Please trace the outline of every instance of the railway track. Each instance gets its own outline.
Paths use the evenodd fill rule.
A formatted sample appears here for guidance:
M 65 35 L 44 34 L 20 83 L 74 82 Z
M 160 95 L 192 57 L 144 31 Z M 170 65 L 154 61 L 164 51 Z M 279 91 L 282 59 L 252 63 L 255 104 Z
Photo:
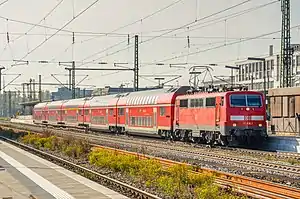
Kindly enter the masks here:
M 136 188 L 124 183 L 106 176 L 91 170 L 75 164 L 69 161 L 48 153 L 23 144 L 4 137 L 0 137 L 0 139 L 1 139 L 13 145 L 35 154 L 53 162 L 81 175 L 84 174 L 84 176 L 94 181 L 99 182 L 99 181 L 106 186 L 110 187 L 119 192 L 132 198 L 145 199 L 161 199 L 161 198 L 152 194 Z
M 191 172 L 212 173 L 217 176 L 216 180 L 216 184 L 222 187 L 227 188 L 231 187 L 234 191 L 256 198 L 270 198 L 275 199 L 290 198 L 288 199 L 296 198 L 300 198 L 300 189 L 278 184 L 246 177 L 238 175 L 230 174 L 225 172 L 221 172 L 205 168 L 202 168 Z M 190 165 L 185 163 L 164 159 L 142 154 L 135 153 L 109 147 L 99 146 L 94 146 L 97 148 L 101 148 L 111 150 L 123 154 L 131 155 L 135 155 L 143 159 L 147 158 L 151 158 L 157 160 L 161 163 L 167 167 L 179 164 Z
M 203 168 L 196 171 L 192 171 L 190 172 L 212 173 L 217 176 L 215 183 L 222 187 L 226 188 L 230 188 L 235 191 L 255 198 L 288 199 L 293 199 L 300 198 L 300 189 L 290 187 L 269 182 L 254 179 L 236 175 L 223 172 L 217 172 L 213 170 Z M 129 196 L 133 198 L 154 199 L 158 199 L 160 198 L 154 195 L 138 189 L 116 180 L 103 175 L 91 170 L 75 164 L 71 162 L 51 154 L 45 152 L 20 143 L 6 138 L 0 137 L 7 142 L 49 160 L 65 167 L 77 173 L 84 174 L 93 180 L 100 181 L 111 187 L 113 187 L 120 192 Z M 152 158 L 158 160 L 162 164 L 167 167 L 178 164 L 184 164 L 186 163 L 177 162 L 160 158 L 145 155 L 107 147 L 101 147 L 116 152 L 129 155 L 136 155 L 140 158 Z
M 217 151 L 227 151 L 234 152 L 242 154 L 248 154 L 252 156 L 257 156 L 257 155 L 261 156 L 285 159 L 293 158 L 300 161 L 300 153 L 288 152 L 282 152 L 284 151 L 276 152 L 272 152 L 261 150 L 250 149 L 244 148 L 230 147 L 216 146 L 212 148 L 212 150 Z M 155 139 L 155 141 L 153 141 L 153 137 L 151 141 L 148 140 L 150 138 L 140 137 L 135 137 L 136 140 L 144 141 L 143 140 L 147 139 L 148 142 L 155 142 L 165 143 L 165 141 L 161 139 Z M 195 148 L 203 149 L 207 150 L 207 145 L 201 144 L 197 144 L 196 143 Z M 82 133 L 86 132 L 85 131 L 84 129 L 80 129 L 72 127 L 71 126 L 70 130 Z M 22 123 L 22 125 L 32 127 L 37 127 L 44 128 L 44 126 L 37 125 L 33 124 L 28 124 Z M 0 124 L 9 125 L 9 124 L 13 124 L 14 125 L 19 123 L 13 123 L 2 121 L 0 121 Z M 97 134 L 100 134 L 106 136 L 109 134 L 105 133 L 97 132 Z M 89 131 L 91 134 L 95 133 L 96 132 Z M 67 130 L 69 129 L 64 129 Z
M 197 163 L 201 160 L 209 162 L 212 162 L 224 165 L 231 165 L 252 171 L 261 172 L 267 173 L 271 175 L 275 174 L 276 175 L 287 176 L 292 178 L 299 179 L 300 177 L 300 166 L 291 165 L 280 163 L 268 161 L 260 160 L 257 158 L 242 157 L 238 157 L 233 155 L 229 155 L 227 150 L 220 150 L 212 152 L 204 148 L 200 149 L 198 148 L 179 146 L 168 145 L 164 142 L 145 142 L 145 140 L 129 139 L 125 136 L 119 137 L 103 134 L 102 136 L 90 134 L 86 134 L 77 130 L 76 132 L 72 131 L 72 133 L 64 130 L 59 130 L 55 129 L 55 133 L 61 136 L 69 136 L 71 135 L 81 139 L 85 139 L 89 141 L 94 144 L 110 144 L 109 146 L 117 145 L 125 147 L 126 144 L 129 149 L 137 148 L 141 146 L 146 150 L 152 150 L 150 151 L 159 150 L 165 153 L 175 153 L 180 154 L 183 159 L 181 160 L 188 160 L 188 158 L 186 159 L 183 157 L 190 157 L 190 161 Z M 39 126 L 31 126 L 35 128 L 34 130 L 38 132 L 41 130 Z M 261 153 L 265 155 L 265 152 L 261 152 Z M 267 151 L 266 154 L 270 154 Z
M 214 170 L 205 168 L 198 169 L 201 172 L 207 172 L 214 173 L 219 177 L 216 179 L 216 183 L 223 187 L 229 187 L 241 193 L 243 193 L 256 198 L 275 198 L 273 199 L 281 198 L 300 198 L 300 190 L 296 188 L 266 181 L 259 180 L 252 178 L 242 176 Z M 137 152 L 130 152 L 123 150 L 101 146 L 101 147 L 106 148 L 123 153 L 128 154 L 132 154 L 139 155 L 139 157 L 152 158 L 159 160 L 163 164 L 167 166 L 178 164 L 186 164 L 184 163 L 172 161 L 143 154 L 137 154 Z M 83 132 L 72 132 L 72 136 L 74 136 L 83 139 L 87 139 L 88 136 L 91 141 L 96 141 L 102 138 L 98 135 L 86 134 L 81 133 Z M 106 143 L 109 142 L 117 143 L 121 140 L 123 141 L 122 143 L 124 146 L 124 137 L 118 138 L 110 135 L 103 138 Z M 64 130 L 51 129 L 56 131 L 56 133 L 66 136 L 70 135 L 70 133 Z M 35 128 L 35 130 L 31 129 L 31 131 L 36 131 L 42 133 L 43 131 L 40 127 L 34 126 L 30 126 Z M 131 144 L 141 144 L 140 141 L 127 139 Z M 25 129 L 20 128 L 16 128 L 15 130 L 24 131 Z M 151 143 L 151 147 L 157 147 L 155 144 Z M 199 150 L 198 148 L 194 150 Z M 145 142 L 142 143 L 145 145 Z M 30 129 L 26 129 L 27 131 Z M 168 146 L 164 146 L 167 148 Z

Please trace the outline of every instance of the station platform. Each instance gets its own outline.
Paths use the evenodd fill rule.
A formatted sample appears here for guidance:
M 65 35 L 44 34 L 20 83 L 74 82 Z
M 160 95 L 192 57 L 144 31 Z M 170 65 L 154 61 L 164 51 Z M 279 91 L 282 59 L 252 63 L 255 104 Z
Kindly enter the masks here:
M 266 142 L 264 147 L 269 150 L 281 151 L 294 152 L 300 153 L 300 137 L 298 136 L 292 136 L 274 135 L 269 135 L 267 142 Z
M 23 150 L 2 141 L 0 141 L 0 198 L 15 199 L 55 199 L 53 198 L 62 199 L 127 199 L 127 197 L 120 194 L 101 185 L 83 177 L 50 162 Z

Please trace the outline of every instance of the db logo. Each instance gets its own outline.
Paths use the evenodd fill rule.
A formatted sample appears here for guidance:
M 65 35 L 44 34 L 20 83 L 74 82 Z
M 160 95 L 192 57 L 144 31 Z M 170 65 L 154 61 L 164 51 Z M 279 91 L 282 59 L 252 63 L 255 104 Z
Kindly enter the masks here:
M 248 120 L 246 121 L 250 120 L 250 116 L 245 116 L 245 120 Z

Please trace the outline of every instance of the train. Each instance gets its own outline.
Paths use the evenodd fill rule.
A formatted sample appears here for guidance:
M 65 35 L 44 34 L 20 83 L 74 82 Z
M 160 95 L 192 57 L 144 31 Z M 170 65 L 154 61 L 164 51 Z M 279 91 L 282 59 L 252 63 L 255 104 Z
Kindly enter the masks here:
M 159 89 L 92 97 L 40 103 L 34 106 L 33 111 L 33 123 L 41 125 L 53 125 L 63 127 L 74 127 L 90 129 L 96 131 L 103 131 L 114 133 L 138 135 L 185 141 L 189 141 L 199 143 L 227 145 L 236 144 L 255 144 L 262 143 L 267 137 L 266 112 L 266 108 L 264 95 L 259 92 L 244 90 L 240 91 L 210 92 L 190 92 L 190 86 L 179 86 L 181 87 L 163 88 Z

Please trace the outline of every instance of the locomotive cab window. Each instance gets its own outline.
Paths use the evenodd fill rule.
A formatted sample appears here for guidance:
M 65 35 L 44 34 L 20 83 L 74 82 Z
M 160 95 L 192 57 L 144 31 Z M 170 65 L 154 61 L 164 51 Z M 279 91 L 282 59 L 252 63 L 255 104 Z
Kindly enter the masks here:
M 230 95 L 230 101 L 231 107 L 247 107 L 245 106 L 252 107 L 261 107 L 262 105 L 262 99 L 260 95 L 251 94 L 247 95 L 239 94 L 234 94 Z
M 114 113 L 113 109 L 109 109 L 109 115 L 113 115 L 113 111 Z
M 187 108 L 188 106 L 188 100 L 186 99 L 184 100 L 180 100 L 180 107 L 183 108 Z
M 215 107 L 216 102 L 216 98 L 215 97 L 213 98 L 206 98 L 206 104 L 205 102 L 206 107 Z

